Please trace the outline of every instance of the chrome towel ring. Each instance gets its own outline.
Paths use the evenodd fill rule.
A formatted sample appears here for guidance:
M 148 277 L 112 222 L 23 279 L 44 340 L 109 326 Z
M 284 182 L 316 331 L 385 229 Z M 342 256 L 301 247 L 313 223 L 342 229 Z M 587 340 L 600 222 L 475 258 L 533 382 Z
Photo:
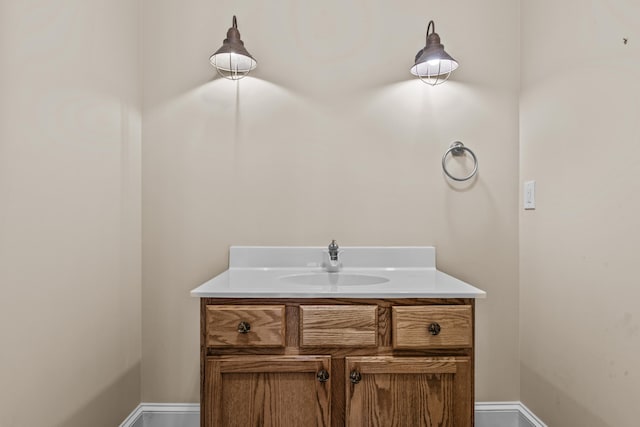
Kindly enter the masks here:
M 442 160 L 442 167 L 445 174 L 451 179 L 459 182 L 466 181 L 470 179 L 477 173 L 478 167 L 478 161 L 476 156 L 472 150 L 467 147 L 465 147 L 463 143 L 459 141 L 456 141 L 451 144 L 449 148 L 444 154 Z M 453 176 L 446 168 L 446 159 L 448 154 L 451 153 L 452 156 L 461 156 L 465 154 L 465 151 L 469 153 L 473 159 L 474 165 L 472 172 L 468 175 L 461 178 Z

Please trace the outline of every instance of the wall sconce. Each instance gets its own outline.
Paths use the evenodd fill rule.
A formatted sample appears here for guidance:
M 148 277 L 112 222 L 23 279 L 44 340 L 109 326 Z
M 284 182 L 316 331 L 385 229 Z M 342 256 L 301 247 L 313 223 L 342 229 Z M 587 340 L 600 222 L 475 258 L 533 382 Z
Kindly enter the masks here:
M 257 66 L 257 62 L 249 53 L 244 46 L 237 28 L 237 21 L 236 16 L 233 16 L 232 27 L 228 30 L 226 39 L 224 39 L 222 47 L 217 50 L 210 58 L 211 63 L 222 77 L 233 80 L 238 80 L 244 77 Z
M 426 46 L 417 53 L 414 64 L 410 71 L 413 75 L 417 76 L 424 82 L 433 86 L 440 84 L 447 80 L 452 71 L 459 67 L 458 62 L 445 52 L 443 44 L 441 44 L 439 35 L 435 31 L 435 25 L 432 19 L 428 24 L 426 39 Z

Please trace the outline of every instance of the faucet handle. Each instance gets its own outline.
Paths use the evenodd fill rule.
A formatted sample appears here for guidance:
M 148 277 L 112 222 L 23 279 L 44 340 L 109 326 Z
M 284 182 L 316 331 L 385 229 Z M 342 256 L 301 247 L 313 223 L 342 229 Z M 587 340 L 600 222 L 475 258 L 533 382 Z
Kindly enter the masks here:
M 328 247 L 329 250 L 332 251 L 337 251 L 339 248 L 338 243 L 337 245 L 336 240 L 332 240 Z

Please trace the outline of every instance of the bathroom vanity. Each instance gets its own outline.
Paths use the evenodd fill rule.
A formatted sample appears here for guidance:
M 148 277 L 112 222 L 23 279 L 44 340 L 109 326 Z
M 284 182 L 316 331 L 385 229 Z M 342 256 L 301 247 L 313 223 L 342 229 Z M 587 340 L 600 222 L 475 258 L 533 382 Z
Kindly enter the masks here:
M 190 292 L 201 299 L 201 421 L 202 427 L 225 426 L 436 426 L 465 427 L 474 425 L 474 299 L 486 297 L 485 292 L 436 270 L 435 249 L 430 247 L 386 248 L 344 248 L 340 253 L 339 265 L 333 264 L 333 272 L 327 272 L 327 248 L 232 247 L 230 251 L 230 269 Z

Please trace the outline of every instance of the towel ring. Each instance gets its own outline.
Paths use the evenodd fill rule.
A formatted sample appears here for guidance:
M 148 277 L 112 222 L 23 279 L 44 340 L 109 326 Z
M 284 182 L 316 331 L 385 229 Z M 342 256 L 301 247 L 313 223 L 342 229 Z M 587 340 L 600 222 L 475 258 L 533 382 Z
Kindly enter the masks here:
M 443 170 L 447 176 L 453 180 L 460 182 L 469 180 L 477 173 L 478 167 L 478 161 L 476 156 L 472 150 L 467 147 L 465 147 L 463 143 L 459 141 L 454 141 L 451 145 L 449 149 L 444 153 L 442 160 L 442 166 Z M 449 153 L 453 156 L 460 156 L 464 155 L 465 151 L 469 153 L 473 159 L 474 163 L 474 167 L 471 173 L 465 177 L 460 178 L 452 175 L 446 168 L 446 158 Z

